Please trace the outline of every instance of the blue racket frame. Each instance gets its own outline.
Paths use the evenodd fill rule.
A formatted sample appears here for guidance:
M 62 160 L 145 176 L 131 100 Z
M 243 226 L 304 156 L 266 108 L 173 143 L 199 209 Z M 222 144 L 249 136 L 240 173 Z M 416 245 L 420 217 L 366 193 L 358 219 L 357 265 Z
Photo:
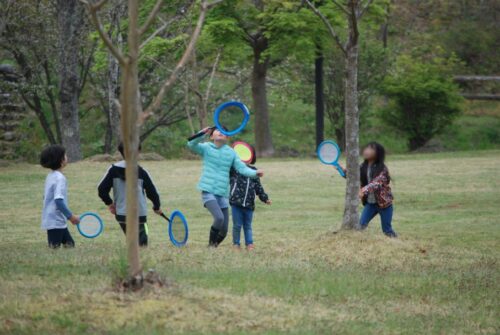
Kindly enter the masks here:
M 91 216 L 95 217 L 98 221 L 100 226 L 99 231 L 94 235 L 89 235 L 83 232 L 80 228 L 80 224 L 77 225 L 77 228 L 80 234 L 85 237 L 90 239 L 98 237 L 102 232 L 104 228 L 104 225 L 102 220 L 98 214 L 91 212 L 87 212 L 80 215 L 80 221 L 83 217 L 87 216 Z
M 337 170 L 342 177 L 345 177 L 345 173 L 338 163 L 339 157 L 340 159 L 341 152 L 340 148 L 337 143 L 331 140 L 325 140 L 318 145 L 317 151 L 317 155 L 320 161 L 324 164 L 329 165 L 333 165 Z M 332 162 L 327 162 L 323 160 L 320 154 L 320 151 L 322 147 L 327 144 L 332 145 L 336 147 L 338 154 L 334 161 Z
M 189 231 L 186 218 L 185 217 L 182 212 L 178 211 L 179 210 L 174 210 L 171 214 L 169 219 L 169 223 L 168 230 L 170 240 L 174 246 L 179 247 L 186 245 L 189 235 Z M 186 233 L 185 237 L 183 241 L 177 241 L 174 237 L 172 230 L 172 223 L 175 216 L 176 216 L 180 217 L 184 225 L 186 232 Z
M 241 132 L 246 126 L 248 122 L 250 117 L 250 113 L 248 107 L 244 104 L 240 102 L 236 101 L 230 101 L 223 103 L 217 107 L 214 113 L 214 122 L 217 129 L 222 133 L 227 136 L 233 136 Z M 240 109 L 244 114 L 244 118 L 242 122 L 238 128 L 230 131 L 226 131 L 222 126 L 219 121 L 219 116 L 222 111 L 229 107 L 236 107 Z

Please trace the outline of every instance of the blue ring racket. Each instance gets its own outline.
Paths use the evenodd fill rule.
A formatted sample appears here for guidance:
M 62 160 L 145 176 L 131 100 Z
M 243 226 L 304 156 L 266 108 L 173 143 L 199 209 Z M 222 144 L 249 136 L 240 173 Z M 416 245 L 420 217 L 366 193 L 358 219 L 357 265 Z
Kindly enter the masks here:
M 214 122 L 215 126 L 211 127 L 212 131 L 218 129 L 223 134 L 227 136 L 233 136 L 241 132 L 246 126 L 250 118 L 250 113 L 248 107 L 243 103 L 236 101 L 229 101 L 224 103 L 223 103 L 216 108 L 214 114 Z M 198 132 L 187 139 L 190 141 L 206 134 L 203 132 Z
M 235 101 L 230 101 L 222 104 L 217 107 L 214 113 L 214 119 L 215 125 L 220 132 L 227 136 L 233 136 L 237 134 L 243 130 L 246 126 L 250 118 L 250 114 L 247 106 L 241 102 Z
M 338 162 L 341 152 L 341 151 L 337 143 L 331 140 L 326 140 L 319 144 L 317 151 L 317 155 L 319 159 L 323 164 L 332 165 L 334 166 L 342 177 L 345 177 L 345 174 L 343 170 L 339 165 Z
M 80 223 L 76 225 L 79 232 L 83 237 L 89 238 L 95 238 L 101 234 L 103 230 L 104 226 L 103 222 L 99 215 L 95 213 L 89 212 L 85 212 L 80 217 Z
M 187 221 L 183 213 L 175 209 L 171 214 L 169 219 L 164 213 L 159 214 L 169 222 L 168 231 L 170 240 L 174 246 L 179 247 L 185 246 L 188 240 L 189 233 Z

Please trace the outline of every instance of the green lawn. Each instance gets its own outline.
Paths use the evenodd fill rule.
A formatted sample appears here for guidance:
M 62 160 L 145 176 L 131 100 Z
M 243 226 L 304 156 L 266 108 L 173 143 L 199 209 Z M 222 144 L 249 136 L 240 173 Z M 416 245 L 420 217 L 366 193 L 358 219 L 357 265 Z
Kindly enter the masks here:
M 256 250 L 251 253 L 234 251 L 229 240 L 216 250 L 206 248 L 210 221 L 209 214 L 203 209 L 195 185 L 201 168 L 198 161 L 144 162 L 160 188 L 165 210 L 179 208 L 186 213 L 191 228 L 189 246 L 177 250 L 168 241 L 167 226 L 160 218 L 150 216 L 150 247 L 141 253 L 145 269 L 154 268 L 174 283 L 167 288 L 127 295 L 114 292 L 113 277 L 122 270 L 124 238 L 118 226 L 97 197 L 95 187 L 108 164 L 85 162 L 68 166 L 66 173 L 69 183 L 70 207 L 77 213 L 90 210 L 99 211 L 106 224 L 104 234 L 94 240 L 84 239 L 71 227 L 77 246 L 74 250 L 49 250 L 46 246 L 46 235 L 39 226 L 45 169 L 32 165 L 14 165 L 0 169 L 0 182 L 4 191 L 0 195 L 0 334 L 377 334 L 498 334 L 500 330 L 500 151 L 390 156 L 389 165 L 394 179 L 395 207 L 394 227 L 401 238 L 388 240 L 381 233 L 378 217 L 365 232 L 335 232 L 342 218 L 344 182 L 333 170 L 313 160 L 281 160 L 261 161 L 259 166 L 267 171 L 263 183 L 274 202 L 271 207 L 258 205 L 254 222 Z

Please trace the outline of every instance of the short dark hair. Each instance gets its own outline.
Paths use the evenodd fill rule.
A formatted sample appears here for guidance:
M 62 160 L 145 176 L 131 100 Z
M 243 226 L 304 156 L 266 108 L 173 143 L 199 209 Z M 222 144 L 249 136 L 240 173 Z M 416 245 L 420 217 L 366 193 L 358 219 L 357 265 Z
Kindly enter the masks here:
M 124 147 L 123 142 L 120 142 L 118 146 L 118 151 L 119 151 L 123 158 L 125 158 L 124 151 Z M 142 149 L 142 146 L 140 142 L 138 147 L 139 153 Z
M 41 153 L 40 158 L 40 165 L 47 168 L 54 170 L 58 170 L 61 166 L 66 154 L 66 150 L 63 146 L 59 145 L 50 145 L 44 149 Z

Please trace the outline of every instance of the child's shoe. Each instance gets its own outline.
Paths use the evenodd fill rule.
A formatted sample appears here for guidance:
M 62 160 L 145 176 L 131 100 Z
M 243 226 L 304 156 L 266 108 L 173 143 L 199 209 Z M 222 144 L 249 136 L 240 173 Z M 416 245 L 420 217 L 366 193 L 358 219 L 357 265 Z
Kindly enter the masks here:
M 240 251 L 241 250 L 241 246 L 236 244 L 233 244 L 233 249 L 236 251 Z
M 246 246 L 246 250 L 249 251 L 255 250 L 254 249 L 254 244 L 250 244 Z

